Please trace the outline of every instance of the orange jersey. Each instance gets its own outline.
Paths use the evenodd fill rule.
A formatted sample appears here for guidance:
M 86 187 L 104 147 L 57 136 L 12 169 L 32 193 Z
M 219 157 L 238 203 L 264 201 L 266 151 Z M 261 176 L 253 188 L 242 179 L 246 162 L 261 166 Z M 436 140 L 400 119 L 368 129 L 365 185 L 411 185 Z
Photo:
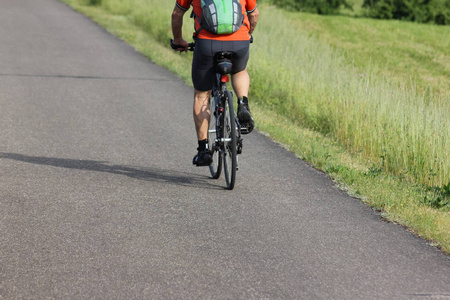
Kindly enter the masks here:
M 244 21 L 242 25 L 239 30 L 231 34 L 219 35 L 214 34 L 208 31 L 203 29 L 199 31 L 197 36 L 198 38 L 215 40 L 228 41 L 236 41 L 249 40 L 250 38 L 249 32 L 250 24 L 246 13 L 251 12 L 255 10 L 257 5 L 256 0 L 238 0 L 241 4 L 242 8 L 242 12 L 244 15 Z M 195 30 L 197 31 L 200 27 L 199 21 L 201 18 L 201 0 L 176 0 L 176 5 L 181 9 L 187 11 L 192 4 L 194 13 L 199 17 L 195 19 Z

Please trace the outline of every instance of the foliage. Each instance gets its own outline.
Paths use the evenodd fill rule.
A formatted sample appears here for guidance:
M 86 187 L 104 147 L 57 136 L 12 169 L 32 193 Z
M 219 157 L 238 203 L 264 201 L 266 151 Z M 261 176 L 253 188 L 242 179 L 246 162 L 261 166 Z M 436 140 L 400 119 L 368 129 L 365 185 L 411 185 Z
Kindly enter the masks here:
M 434 186 L 432 187 L 426 187 L 425 190 L 427 192 L 425 196 L 424 195 L 423 203 L 428 205 L 434 208 L 443 208 L 447 207 L 450 208 L 450 183 L 447 184 L 441 187 Z
M 281 7 L 293 10 L 320 14 L 321 15 L 327 15 L 336 14 L 341 7 L 346 7 L 344 8 L 352 9 L 349 3 L 345 0 L 274 0 L 273 3 Z
M 450 24 L 450 0 L 364 0 L 363 7 L 368 8 L 367 16 L 380 19 L 394 19 L 412 21 L 420 23 L 434 23 L 440 25 L 445 25 Z

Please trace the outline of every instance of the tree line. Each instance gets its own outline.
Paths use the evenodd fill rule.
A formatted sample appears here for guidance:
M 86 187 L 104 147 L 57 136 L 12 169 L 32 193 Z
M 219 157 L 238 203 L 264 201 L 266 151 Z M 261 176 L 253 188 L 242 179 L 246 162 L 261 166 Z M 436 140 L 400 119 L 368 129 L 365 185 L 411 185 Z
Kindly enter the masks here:
M 432 23 L 440 25 L 450 25 L 450 0 L 364 0 L 362 5 L 365 17 L 381 19 L 393 19 L 411 21 L 421 23 Z M 292 10 L 314 13 L 325 15 L 337 14 L 342 7 L 349 9 L 354 9 L 346 0 L 273 0 L 273 3 L 280 7 Z

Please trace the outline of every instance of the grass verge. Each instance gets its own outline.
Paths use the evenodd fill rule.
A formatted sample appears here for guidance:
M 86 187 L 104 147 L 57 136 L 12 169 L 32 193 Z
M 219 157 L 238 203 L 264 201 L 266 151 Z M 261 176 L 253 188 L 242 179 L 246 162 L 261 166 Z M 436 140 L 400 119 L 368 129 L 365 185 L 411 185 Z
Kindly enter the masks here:
M 433 204 L 442 194 L 442 184 L 434 190 L 419 182 L 411 180 L 413 173 L 430 167 L 418 164 L 413 171 L 397 171 L 386 165 L 387 156 L 408 161 L 410 153 L 402 157 L 394 146 L 400 143 L 398 137 L 411 126 L 424 110 L 430 113 L 425 117 L 437 118 L 436 124 L 431 124 L 428 133 L 421 128 L 411 131 L 411 135 L 417 136 L 415 151 L 419 151 L 422 144 L 444 143 L 449 130 L 448 119 L 448 107 L 443 107 L 441 102 L 432 97 L 417 97 L 417 93 L 377 78 L 375 72 L 361 78 L 342 56 L 333 49 L 325 46 L 309 35 L 283 40 L 288 43 L 271 45 L 271 37 L 282 34 L 269 24 L 260 23 L 256 42 L 269 47 L 252 48 L 252 57 L 249 67 L 253 71 L 252 78 L 257 78 L 254 73 L 267 74 L 272 73 L 279 81 L 257 79 L 251 89 L 263 91 L 252 95 L 255 104 L 252 108 L 259 130 L 263 131 L 308 162 L 331 175 L 338 183 L 343 184 L 351 194 L 357 195 L 372 207 L 381 211 L 386 219 L 406 226 L 419 235 L 431 241 L 446 252 L 450 254 L 450 205 L 434 208 L 426 203 L 428 198 Z M 134 47 L 153 61 L 178 74 L 186 83 L 190 84 L 190 55 L 182 55 L 175 53 L 166 46 L 170 34 L 170 13 L 173 5 L 167 6 L 155 17 L 165 21 L 152 20 L 150 7 L 136 9 L 131 12 L 125 1 L 110 0 L 103 6 L 89 6 L 87 0 L 63 0 L 77 10 L 87 15 L 102 26 Z M 362 145 L 354 144 L 355 137 L 360 129 L 355 129 L 354 120 L 362 124 L 370 119 L 366 112 L 382 107 L 385 113 L 374 116 L 374 124 L 380 129 L 359 133 L 362 137 L 370 135 L 388 136 L 389 131 L 396 131 L 385 142 L 373 155 L 361 149 Z M 447 145 L 436 147 L 441 153 L 428 153 L 439 158 L 438 163 L 429 168 L 444 169 L 448 164 Z M 389 126 L 394 122 L 389 115 L 390 110 L 406 111 L 408 116 L 400 123 L 399 132 Z M 261 14 L 269 18 L 278 18 L 286 14 L 269 7 L 261 7 Z M 373 107 L 361 100 L 366 98 L 367 91 L 366 87 L 372 89 L 375 96 Z M 299 56 L 305 56 L 306 60 L 293 63 L 292 57 L 282 54 L 293 50 Z M 341 136 L 334 129 L 347 128 L 350 132 Z M 357 108 L 352 111 L 332 110 L 333 101 L 336 108 Z M 299 24 L 291 18 L 282 17 L 284 22 L 293 22 L 294 27 Z M 185 37 L 190 35 L 191 26 L 185 26 Z M 432 139 L 420 141 L 421 135 L 430 135 Z M 443 170 L 441 183 L 445 182 L 448 175 Z M 430 184 L 434 173 L 427 170 Z M 325 73 L 315 73 L 315 69 L 325 69 Z M 441 133 L 437 134 L 438 126 L 445 127 Z M 381 106 L 385 101 L 392 101 L 389 106 Z M 338 119 L 339 115 L 346 115 L 349 119 Z M 301 102 L 287 100 L 300 97 Z M 356 67 L 367 66 L 362 63 L 356 63 Z M 424 172 L 416 177 L 425 177 Z M 370 138 L 367 143 L 375 143 Z M 280 58 L 274 62 L 273 57 Z

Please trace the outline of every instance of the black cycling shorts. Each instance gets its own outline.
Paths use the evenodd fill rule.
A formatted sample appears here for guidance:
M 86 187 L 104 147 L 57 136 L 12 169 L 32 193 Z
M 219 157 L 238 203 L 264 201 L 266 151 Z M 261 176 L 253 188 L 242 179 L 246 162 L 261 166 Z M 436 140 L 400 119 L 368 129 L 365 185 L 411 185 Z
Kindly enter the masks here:
M 197 39 L 193 57 L 192 72 L 192 80 L 195 89 L 199 91 L 206 91 L 211 90 L 214 84 L 216 69 L 215 71 L 213 58 L 215 53 L 221 51 L 234 51 L 236 54 L 232 61 L 233 65 L 232 74 L 242 71 L 246 68 L 249 57 L 249 49 L 250 41 L 223 41 L 203 39 Z

